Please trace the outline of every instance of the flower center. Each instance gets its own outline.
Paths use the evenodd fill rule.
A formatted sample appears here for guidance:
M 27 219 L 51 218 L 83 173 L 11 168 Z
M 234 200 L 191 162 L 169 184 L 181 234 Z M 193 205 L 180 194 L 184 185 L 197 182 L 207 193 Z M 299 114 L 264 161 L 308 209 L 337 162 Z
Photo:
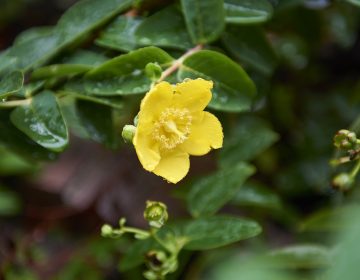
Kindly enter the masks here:
M 187 139 L 190 132 L 192 117 L 188 109 L 167 108 L 160 115 L 154 126 L 153 137 L 156 141 L 160 143 L 160 148 L 165 149 L 173 149 L 178 145 L 182 143 Z

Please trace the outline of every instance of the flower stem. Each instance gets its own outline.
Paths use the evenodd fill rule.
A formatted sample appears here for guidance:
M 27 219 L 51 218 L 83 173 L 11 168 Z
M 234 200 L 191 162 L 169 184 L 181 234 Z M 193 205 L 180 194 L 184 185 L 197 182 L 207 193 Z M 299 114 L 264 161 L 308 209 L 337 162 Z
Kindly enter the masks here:
M 179 58 L 173 62 L 171 66 L 164 71 L 161 76 L 157 82 L 161 82 L 162 81 L 176 71 L 182 64 L 185 59 L 189 56 L 196 52 L 201 50 L 203 47 L 203 45 L 197 45 L 197 46 L 189 50 Z
M 15 107 L 25 105 L 29 105 L 31 104 L 31 100 L 32 100 L 30 97 L 29 99 L 19 100 L 10 101 L 0 102 L 0 107 Z
M 357 174 L 360 170 L 360 160 L 358 160 L 356 164 L 350 174 L 350 177 L 355 178 Z
M 123 227 L 119 230 L 127 233 L 134 233 L 136 235 L 141 237 L 141 239 L 144 239 L 150 236 L 150 233 L 146 231 L 136 228 L 130 227 L 129 227 Z

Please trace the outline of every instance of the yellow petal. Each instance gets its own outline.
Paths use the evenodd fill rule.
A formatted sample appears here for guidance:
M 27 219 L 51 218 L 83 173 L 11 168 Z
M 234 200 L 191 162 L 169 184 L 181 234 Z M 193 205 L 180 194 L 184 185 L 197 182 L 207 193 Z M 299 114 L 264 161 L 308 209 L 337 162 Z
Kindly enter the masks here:
M 154 86 L 145 96 L 141 102 L 138 123 L 145 122 L 152 122 L 153 118 L 157 116 L 166 108 L 170 106 L 173 96 L 173 89 L 172 85 L 167 82 L 161 82 Z
M 198 156 L 203 155 L 209 152 L 211 148 L 216 149 L 221 148 L 223 143 L 223 133 L 221 124 L 217 118 L 212 114 L 205 111 L 202 118 L 198 122 L 193 123 L 189 137 L 181 146 L 182 149 L 192 155 L 196 155 Z
M 138 126 L 135 133 L 133 140 L 133 144 L 135 148 L 138 157 L 144 169 L 149 171 L 153 171 L 158 164 L 160 160 L 159 145 L 153 140 L 152 133 L 152 128 L 151 124 L 139 122 Z
M 153 171 L 160 161 L 160 157 L 158 144 L 154 139 L 152 134 L 154 129 L 154 125 L 153 121 L 164 109 L 168 107 L 171 102 L 173 95 L 173 88 L 168 82 L 161 82 L 155 86 L 146 94 L 141 103 L 140 110 L 138 117 L 138 123 L 133 142 L 138 157 L 144 169 L 149 171 Z
M 153 172 L 159 176 L 163 177 L 168 181 L 175 184 L 185 177 L 189 170 L 190 164 L 189 159 L 189 155 L 179 149 L 175 149 L 165 153 L 161 155 L 161 159 L 159 163 L 156 167 Z
M 186 108 L 192 112 L 197 111 L 202 111 L 207 106 L 210 101 L 212 97 L 211 88 L 212 90 L 213 84 L 211 81 L 207 81 L 201 78 L 193 80 L 186 80 L 182 83 L 178 83 L 175 87 L 175 93 L 173 101 L 174 107 L 181 107 Z

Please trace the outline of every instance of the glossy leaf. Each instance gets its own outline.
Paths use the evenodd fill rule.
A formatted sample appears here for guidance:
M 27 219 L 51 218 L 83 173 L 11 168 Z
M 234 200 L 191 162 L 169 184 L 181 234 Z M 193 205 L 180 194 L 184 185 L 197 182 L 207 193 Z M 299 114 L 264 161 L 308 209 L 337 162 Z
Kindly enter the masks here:
M 270 4 L 268 0 L 224 0 L 225 9 L 226 17 L 226 22 L 236 24 L 251 24 L 264 22 L 271 18 L 273 12 L 273 8 L 271 4 Z
M 277 63 L 277 59 L 274 51 L 266 38 L 264 31 L 260 27 L 246 26 L 248 27 L 236 26 L 230 26 L 222 36 L 222 41 L 231 54 L 242 63 L 266 75 L 271 75 L 275 68 Z
M 42 147 L 33 141 L 27 136 L 18 130 L 10 121 L 8 114 L 8 112 L 0 111 L 0 132 L 1 130 L 0 139 L 0 143 L 4 145 L 7 148 L 14 152 L 18 155 L 27 159 L 31 161 L 38 160 L 53 160 L 57 158 L 57 154 Z
M 99 65 L 103 63 L 109 59 L 104 55 L 100 53 L 94 52 L 92 51 L 79 49 L 69 54 L 64 56 L 61 61 L 61 63 L 68 64 L 84 65 L 88 65 L 94 67 Z
M 85 73 L 92 69 L 93 67 L 87 65 L 73 64 L 58 64 L 56 65 L 51 65 L 36 69 L 31 75 L 32 79 L 44 79 L 57 77 L 72 76 Z
M 255 221 L 229 216 L 212 216 L 214 217 L 203 218 L 192 220 L 176 222 L 178 223 L 171 225 L 170 224 L 168 229 L 178 238 L 183 238 L 188 241 L 183 249 L 194 250 L 204 250 L 211 249 L 223 246 L 256 236 L 261 233 L 261 227 Z
M 152 81 L 145 75 L 145 67 L 149 62 L 157 63 L 161 66 L 169 65 L 173 59 L 164 51 L 155 47 L 147 47 L 145 48 L 139 49 L 112 59 L 99 66 L 88 73 L 85 77 L 85 89 L 88 94 L 102 95 L 102 96 L 139 94 L 148 91 Z
M 272 265 L 278 266 L 282 268 L 303 269 L 307 269 L 322 268 L 328 266 L 332 263 L 332 255 L 331 251 L 327 248 L 321 245 L 303 244 L 299 245 L 298 244 L 275 250 L 274 250 L 266 255 L 266 257 Z
M 39 36 L 33 37 L 13 46 L 9 51 L 9 55 L 16 58 L 16 67 L 21 69 L 28 70 L 45 63 L 59 52 L 71 44 L 82 38 L 92 31 L 105 23 L 117 14 L 123 11 L 131 5 L 132 0 L 82 0 L 69 9 L 60 19 L 57 25 L 52 32 Z
M 214 51 L 202 50 L 204 51 L 199 51 L 185 59 L 178 73 L 179 80 L 182 80 L 186 78 L 193 78 L 200 77 L 214 82 L 213 97 L 209 105 L 210 108 L 223 111 L 234 112 L 240 112 L 249 110 L 253 99 L 256 93 L 256 89 L 254 84 L 242 67 L 223 54 Z
M 22 88 L 24 81 L 24 77 L 22 72 L 20 71 L 14 71 L 4 76 L 0 82 L 0 98 L 3 98 L 9 95 L 13 94 L 17 92 Z
M 224 139 L 224 146 L 220 153 L 220 164 L 223 166 L 231 166 L 240 161 L 244 161 L 251 160 L 271 146 L 274 142 L 278 140 L 278 134 L 271 130 L 266 122 L 256 117 L 241 117 L 238 122 L 238 126 L 231 129 L 231 134 Z
M 212 175 L 202 178 L 194 183 L 190 188 L 190 190 L 187 195 L 187 206 L 190 212 L 194 217 L 209 216 L 214 214 L 231 199 L 247 178 L 255 172 L 255 168 L 245 163 L 240 163 L 233 167 L 221 170 Z
M 106 27 L 99 37 L 95 42 L 97 45 L 108 48 L 121 51 L 128 52 L 134 50 L 137 46 L 137 41 L 135 38 L 134 33 L 138 26 L 142 22 L 141 18 L 135 17 L 124 16 L 120 16 L 113 21 L 110 25 Z
M 273 209 L 277 210 L 281 208 L 282 205 L 280 197 L 274 192 L 258 183 L 252 182 L 246 182 L 236 193 L 231 200 L 231 204 L 241 206 L 245 206 L 258 207 L 268 209 Z
M 53 93 L 49 91 L 44 91 L 32 98 L 30 105 L 20 106 L 13 110 L 10 117 L 13 124 L 19 129 L 40 145 L 52 151 L 62 151 L 67 146 L 69 138 L 68 131 L 66 125 L 55 97 Z
M 130 7 L 133 1 L 131 0 L 83 0 L 78 2 L 69 9 L 60 19 L 56 27 L 58 32 L 62 32 L 62 37 L 66 42 L 74 40 L 74 37 L 77 38 L 98 27 L 102 25 L 119 13 Z
M 78 100 L 76 104 L 77 109 L 77 113 L 83 126 L 88 133 L 89 138 L 97 142 L 102 143 L 109 147 L 115 147 L 116 145 L 112 114 L 112 110 L 111 107 L 102 105 L 87 101 L 82 100 Z
M 181 4 L 187 27 L 190 36 L 194 44 L 203 44 L 211 42 L 215 40 L 219 37 L 225 26 L 225 19 L 224 0 L 181 0 Z
M 187 49 L 192 47 L 193 45 L 186 29 L 186 25 L 180 10 L 175 6 L 170 6 L 146 18 L 140 23 L 135 32 L 135 37 L 138 44 L 147 46 L 148 45 L 152 45 L 164 47 L 169 47 L 181 49 Z
M 118 109 L 124 109 L 124 100 L 119 97 L 101 97 L 90 95 L 83 93 L 68 91 L 61 91 L 60 93 L 67 96 L 72 97 L 76 99 L 93 102 L 98 104 L 107 106 Z

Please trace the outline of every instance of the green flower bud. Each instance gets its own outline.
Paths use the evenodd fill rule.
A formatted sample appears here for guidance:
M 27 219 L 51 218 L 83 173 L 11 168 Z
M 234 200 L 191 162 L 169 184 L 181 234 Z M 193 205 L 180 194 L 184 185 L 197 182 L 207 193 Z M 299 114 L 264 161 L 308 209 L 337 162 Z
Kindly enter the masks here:
M 159 279 L 159 275 L 153 271 L 149 270 L 147 272 L 146 270 L 143 274 L 144 278 L 148 280 L 157 280 Z
M 150 62 L 145 67 L 145 73 L 148 78 L 154 82 L 155 82 L 161 77 L 162 73 L 162 69 L 160 65 L 159 64 Z
M 347 150 L 354 148 L 357 142 L 357 138 L 355 133 L 351 131 L 343 129 L 337 132 L 334 137 L 334 145 L 335 147 L 340 149 Z
M 166 205 L 160 202 L 151 201 L 147 201 L 146 204 L 146 208 L 144 212 L 144 218 L 148 221 L 150 226 L 156 228 L 160 228 L 165 224 L 168 219 L 168 214 Z
M 163 269 L 163 265 L 166 263 L 168 258 L 165 252 L 156 250 L 152 250 L 147 253 L 145 257 L 145 262 L 148 268 L 152 270 L 153 271 L 160 271 Z
M 108 224 L 104 224 L 101 229 L 101 234 L 103 237 L 107 237 L 111 236 L 113 232 L 113 228 L 109 225 Z
M 346 191 L 346 190 L 350 189 L 354 182 L 354 178 L 347 173 L 340 173 L 333 179 L 332 183 L 334 187 L 342 191 Z
M 128 143 L 132 143 L 133 138 L 135 134 L 136 128 L 135 126 L 131 125 L 125 125 L 122 131 L 122 136 L 125 142 Z

